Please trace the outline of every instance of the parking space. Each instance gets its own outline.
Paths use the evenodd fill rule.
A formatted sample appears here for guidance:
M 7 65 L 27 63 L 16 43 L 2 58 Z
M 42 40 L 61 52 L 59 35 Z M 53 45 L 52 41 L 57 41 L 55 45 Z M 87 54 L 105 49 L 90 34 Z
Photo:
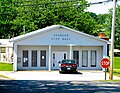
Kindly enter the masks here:
M 63 81 L 87 81 L 100 80 L 104 80 L 105 78 L 105 73 L 102 71 L 79 71 L 78 73 L 74 74 L 70 73 L 64 74 L 59 74 L 59 71 L 50 71 L 52 72 L 46 71 L 18 71 L 16 72 L 0 72 L 0 74 L 1 74 L 16 80 L 48 80 Z M 107 80 L 109 79 L 109 75 L 107 73 Z M 115 79 L 119 79 L 119 78 L 114 76 L 113 78 Z

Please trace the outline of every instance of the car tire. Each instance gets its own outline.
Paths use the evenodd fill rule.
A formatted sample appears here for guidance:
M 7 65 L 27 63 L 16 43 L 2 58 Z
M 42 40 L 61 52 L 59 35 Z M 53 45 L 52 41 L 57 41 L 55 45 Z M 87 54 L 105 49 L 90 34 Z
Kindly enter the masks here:
M 63 72 L 59 71 L 60 74 L 63 74 L 61 73 Z
M 79 73 L 77 72 L 79 71 L 75 71 L 75 74 Z

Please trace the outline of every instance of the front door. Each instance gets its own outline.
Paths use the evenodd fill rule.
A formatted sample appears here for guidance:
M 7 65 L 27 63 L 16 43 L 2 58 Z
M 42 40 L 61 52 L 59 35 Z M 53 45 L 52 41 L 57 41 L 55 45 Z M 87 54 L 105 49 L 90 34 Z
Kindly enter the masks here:
M 53 52 L 52 55 L 52 68 L 55 69 L 59 69 L 59 61 L 63 61 L 62 60 L 67 58 L 67 53 L 65 52 Z

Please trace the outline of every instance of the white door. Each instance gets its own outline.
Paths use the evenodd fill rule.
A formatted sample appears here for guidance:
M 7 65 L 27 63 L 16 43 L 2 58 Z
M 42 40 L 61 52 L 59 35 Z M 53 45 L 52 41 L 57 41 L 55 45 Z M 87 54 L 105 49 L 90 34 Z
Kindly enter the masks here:
M 65 52 L 53 52 L 52 55 L 52 68 L 55 69 L 59 69 L 59 61 L 63 61 L 62 60 L 67 58 L 67 53 Z

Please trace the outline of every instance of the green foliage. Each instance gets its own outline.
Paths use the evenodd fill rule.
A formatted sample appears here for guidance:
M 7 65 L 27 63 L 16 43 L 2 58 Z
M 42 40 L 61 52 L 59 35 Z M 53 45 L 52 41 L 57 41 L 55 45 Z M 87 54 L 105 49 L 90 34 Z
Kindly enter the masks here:
M 13 71 L 13 64 L 3 63 L 0 62 L 0 71 Z
M 115 39 L 114 44 L 115 42 L 115 48 L 120 49 L 120 41 L 119 43 L 120 39 L 120 15 L 119 17 L 120 13 L 120 6 L 117 6 L 116 10 L 116 14 L 115 27 Z M 109 36 L 110 37 L 111 37 L 111 33 L 112 21 L 112 9 L 110 9 L 109 14 L 106 19 L 105 23 L 106 25 L 105 30 L 106 28 L 106 32 L 108 32 Z
M 23 34 L 23 27 L 25 26 L 26 33 L 27 32 L 29 32 L 46 27 L 51 25 L 58 24 L 70 27 L 77 30 L 90 34 L 95 35 L 99 34 L 98 33 L 99 26 L 96 21 L 98 19 L 93 18 L 91 14 L 88 12 L 83 11 L 90 5 L 88 5 L 86 0 L 80 0 L 82 1 L 76 0 L 69 0 L 71 1 L 66 0 L 62 1 L 64 0 L 17 0 L 17 3 L 16 0 L 1 0 L 1 5 L 0 28 L 0 34 L 1 38 L 8 38 L 9 34 L 11 37 L 16 36 Z M 96 16 L 95 13 L 94 15 Z

